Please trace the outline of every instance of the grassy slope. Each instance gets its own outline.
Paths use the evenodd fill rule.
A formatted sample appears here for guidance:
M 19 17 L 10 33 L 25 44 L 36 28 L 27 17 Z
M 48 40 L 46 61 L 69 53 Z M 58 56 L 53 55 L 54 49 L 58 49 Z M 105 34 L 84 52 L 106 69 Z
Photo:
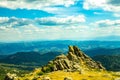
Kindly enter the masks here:
M 28 74 L 21 78 L 18 79 L 22 80 L 26 80 L 25 79 L 31 80 L 35 79 L 36 80 L 41 80 L 45 77 L 50 77 L 51 79 L 52 80 L 64 80 L 65 77 L 70 77 L 74 80 L 114 80 L 116 78 L 120 78 L 120 74 L 118 75 L 114 75 L 116 74 L 112 72 L 102 71 L 84 71 L 83 74 L 81 74 L 78 72 L 71 72 L 57 71 L 49 73 L 47 73 L 41 76 L 39 75 L 40 71 L 40 69 L 36 69 L 33 73 Z
M 19 65 L 8 64 L 0 63 L 0 80 L 3 80 L 6 74 L 9 73 L 15 73 L 19 76 L 21 76 L 22 73 L 22 75 L 27 73 L 31 71 L 36 67 L 32 66 L 28 66 L 30 67 Z

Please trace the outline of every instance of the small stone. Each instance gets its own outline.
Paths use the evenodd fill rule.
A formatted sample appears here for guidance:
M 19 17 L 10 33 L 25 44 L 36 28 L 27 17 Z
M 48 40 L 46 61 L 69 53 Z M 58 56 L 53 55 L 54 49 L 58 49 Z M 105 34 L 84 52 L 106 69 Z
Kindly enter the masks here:
M 45 77 L 41 80 L 51 80 L 50 77 Z
M 8 73 L 7 74 L 4 80 L 13 80 L 17 79 L 17 75 L 16 74 L 12 74 Z
M 70 77 L 65 77 L 64 80 L 74 80 Z

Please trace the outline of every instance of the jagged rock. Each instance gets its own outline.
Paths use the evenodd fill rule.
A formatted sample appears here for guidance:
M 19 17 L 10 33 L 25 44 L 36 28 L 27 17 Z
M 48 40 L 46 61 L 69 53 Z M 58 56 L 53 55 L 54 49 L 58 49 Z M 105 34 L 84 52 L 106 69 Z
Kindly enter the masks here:
M 79 71 L 79 72 L 87 68 L 87 70 L 97 69 L 98 71 L 98 69 L 100 70 L 102 70 L 100 69 L 105 70 L 105 69 L 100 63 L 96 62 L 93 60 L 88 56 L 81 51 L 78 47 L 74 46 L 69 46 L 69 50 L 67 55 L 65 55 L 63 54 L 58 56 L 53 60 L 48 63 L 48 65 L 44 66 L 51 69 L 51 71 L 63 70 L 67 71 L 65 70 L 70 71 Z M 44 67 L 43 68 L 44 70 Z
M 73 65 L 73 71 L 81 71 L 81 68 L 78 64 L 74 64 L 76 65 Z
M 69 52 L 74 52 L 73 46 L 69 46 Z
M 97 64 L 99 67 L 100 68 L 105 70 L 105 69 L 100 62 L 97 62 Z
M 63 54 L 55 58 L 55 60 L 53 62 L 54 66 L 57 68 L 53 70 L 62 70 L 71 68 L 70 62 L 69 61 L 67 57 Z
M 41 80 L 51 80 L 50 77 L 45 77 Z
M 65 77 L 64 80 L 74 80 L 70 77 Z
M 15 74 L 6 73 L 8 74 L 6 75 L 4 80 L 13 80 L 17 79 L 17 75 Z

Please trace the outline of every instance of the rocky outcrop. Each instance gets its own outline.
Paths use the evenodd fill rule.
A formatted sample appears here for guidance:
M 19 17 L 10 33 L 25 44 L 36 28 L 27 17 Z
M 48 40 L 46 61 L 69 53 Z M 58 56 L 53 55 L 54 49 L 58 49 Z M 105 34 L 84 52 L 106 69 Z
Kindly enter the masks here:
M 42 68 L 43 71 L 49 70 L 54 71 L 60 70 L 75 71 L 81 71 L 86 69 L 87 70 L 97 69 L 98 70 L 105 70 L 105 69 L 100 63 L 96 62 L 90 58 L 90 57 L 85 54 L 76 46 L 69 46 L 69 50 L 67 55 L 62 54 L 58 56 L 53 60 L 48 63 L 49 64 L 43 67 Z
M 6 75 L 4 80 L 13 80 L 17 79 L 17 75 L 15 74 L 6 73 L 8 74 Z

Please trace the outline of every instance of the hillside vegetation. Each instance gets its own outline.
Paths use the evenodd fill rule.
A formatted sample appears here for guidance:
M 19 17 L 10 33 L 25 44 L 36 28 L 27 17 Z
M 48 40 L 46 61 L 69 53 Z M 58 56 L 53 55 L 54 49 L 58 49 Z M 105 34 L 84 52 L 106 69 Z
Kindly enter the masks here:
M 100 61 L 103 65 L 104 66 L 105 66 L 107 70 L 114 71 L 120 71 L 120 55 L 98 55 L 100 56 L 95 56 L 92 58 L 96 61 Z
M 35 68 L 35 66 L 31 66 L 27 67 L 29 66 L 18 65 L 10 64 L 0 63 L 0 80 L 4 80 L 5 77 L 7 73 L 14 73 L 18 75 L 19 76 L 21 76 L 31 71 Z M 37 66 L 36 65 L 36 67 L 37 67 Z
M 11 64 L 19 65 L 32 66 L 41 66 L 47 64 L 48 62 L 49 61 L 53 59 L 55 59 L 53 58 L 60 54 L 60 52 L 50 52 L 43 54 L 38 53 L 40 52 L 17 52 L 17 53 L 10 55 L 4 58 L 0 59 L 0 63 L 4 63 Z

